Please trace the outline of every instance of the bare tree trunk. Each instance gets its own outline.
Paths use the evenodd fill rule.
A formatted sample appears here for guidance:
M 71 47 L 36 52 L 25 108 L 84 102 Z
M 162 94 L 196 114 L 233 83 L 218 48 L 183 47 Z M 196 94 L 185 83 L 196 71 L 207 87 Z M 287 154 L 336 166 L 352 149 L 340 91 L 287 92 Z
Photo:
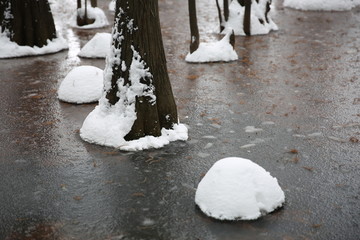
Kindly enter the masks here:
M 224 29 L 222 18 L 222 15 L 220 6 L 218 0 L 216 0 L 216 2 L 218 13 L 220 25 L 220 34 Z
M 117 0 L 116 6 L 115 21 L 113 32 L 113 40 L 112 44 L 119 52 L 116 56 L 117 58 L 111 64 L 112 68 L 111 87 L 107 90 L 106 97 L 110 104 L 114 105 L 120 100 L 118 83 L 119 79 L 123 79 L 123 86 L 132 86 L 131 78 L 129 80 L 131 66 L 136 52 L 138 53 L 146 68 L 148 68 L 152 76 L 142 77 L 139 82 L 148 86 L 153 85 L 155 89 L 156 101 L 154 102 L 147 96 L 140 96 L 136 97 L 135 107 L 137 118 L 134 123 L 131 130 L 125 137 L 126 141 L 137 139 L 147 135 L 160 136 L 162 128 L 171 129 L 174 124 L 178 122 L 178 118 L 176 106 L 168 76 L 160 26 L 157 0 L 133 0 L 129 1 Z M 125 96 L 120 96 L 123 100 Z
M 93 8 L 97 7 L 97 0 L 91 0 L 91 5 Z
M 190 53 L 192 53 L 198 49 L 200 40 L 199 38 L 199 34 L 197 22 L 196 7 L 196 0 L 188 0 L 189 13 L 190 25 L 191 38 L 190 47 Z
M 248 36 L 252 35 L 251 34 L 251 0 L 244 0 L 245 9 L 244 18 L 243 26 L 245 34 Z
M 77 0 L 77 9 L 81 9 L 82 6 L 81 1 L 82 0 Z
M 0 14 L 3 15 L 1 18 L 2 31 L 9 31 L 10 40 L 15 42 L 19 45 L 34 46 L 42 47 L 47 44 L 47 40 L 51 40 L 56 38 L 56 31 L 52 15 L 49 4 L 47 0 L 40 1 L 26 0 L 21 1 L 11 0 L 2 0 L 0 4 L 2 12 Z M 12 17 L 9 17 L 9 14 L 4 15 L 4 8 L 7 8 Z
M 227 22 L 229 18 L 229 4 L 228 0 L 224 0 L 223 2 L 224 6 L 224 16 L 225 22 Z

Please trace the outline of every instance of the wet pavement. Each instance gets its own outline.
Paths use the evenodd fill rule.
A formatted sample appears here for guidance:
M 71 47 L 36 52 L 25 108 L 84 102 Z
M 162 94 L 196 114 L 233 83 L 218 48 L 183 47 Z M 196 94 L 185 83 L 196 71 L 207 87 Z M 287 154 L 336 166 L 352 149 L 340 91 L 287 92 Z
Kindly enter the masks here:
M 360 142 L 360 8 L 345 12 L 304 12 L 283 8 L 280 0 L 276 5 L 277 9 L 273 19 L 281 29 L 266 36 L 236 37 L 236 49 L 240 57 L 237 62 L 210 64 L 188 64 L 183 61 L 189 46 L 189 32 L 186 0 L 160 0 L 161 21 L 170 77 L 178 105 L 180 121 L 189 126 L 189 141 L 175 142 L 161 149 L 136 152 L 124 152 L 87 143 L 80 139 L 79 130 L 85 118 L 95 105 L 73 105 L 59 102 L 55 96 L 59 83 L 74 66 L 89 65 L 105 68 L 104 59 L 81 59 L 75 56 L 81 47 L 97 32 L 110 32 L 110 28 L 91 30 L 61 29 L 70 42 L 70 50 L 51 55 L 14 59 L 0 60 L 0 177 L 0 239 L 62 239 L 79 239 L 83 240 L 122 239 L 230 240 L 237 239 L 339 239 L 352 240 L 359 239 L 360 231 Z M 228 156 L 247 157 L 262 166 L 277 178 L 286 195 L 286 203 L 284 207 L 256 221 L 221 222 L 205 217 L 194 203 L 195 188 L 203 175 L 217 160 Z M 198 0 L 199 27 L 202 41 L 219 40 L 215 3 L 211 4 L 206 0 Z M 255 133 L 244 132 L 247 125 L 263 129 Z M 104 10 L 109 1 L 99 1 Z M 110 22 L 113 15 L 107 12 Z

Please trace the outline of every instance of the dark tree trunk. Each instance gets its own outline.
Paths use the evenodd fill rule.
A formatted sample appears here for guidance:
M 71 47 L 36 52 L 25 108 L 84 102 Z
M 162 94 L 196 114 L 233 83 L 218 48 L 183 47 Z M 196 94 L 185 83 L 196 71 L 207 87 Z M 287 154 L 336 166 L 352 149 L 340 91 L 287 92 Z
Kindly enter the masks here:
M 81 1 L 82 0 L 77 0 L 77 9 L 81 9 L 82 6 Z
M 140 82 L 149 86 L 153 85 L 155 89 L 156 100 L 155 104 L 149 97 L 145 96 L 136 97 L 135 109 L 137 114 L 137 118 L 134 123 L 131 130 L 125 137 L 126 141 L 137 139 L 146 135 L 161 136 L 161 128 L 171 129 L 178 120 L 177 111 L 167 71 L 166 60 L 163 45 L 158 12 L 158 0 L 135 0 L 127 1 L 117 0 L 116 6 L 115 21 L 113 34 L 120 33 L 121 36 L 113 38 L 112 45 L 121 52 L 116 55 L 117 59 L 112 64 L 111 88 L 107 92 L 106 97 L 109 101 L 109 103 L 114 105 L 119 99 L 118 92 L 119 94 L 118 81 L 121 77 L 124 80 L 123 85 L 133 85 L 129 78 L 129 71 L 134 55 L 134 51 L 138 52 L 144 62 L 152 75 L 152 78 L 147 77 L 140 79 Z
M 93 8 L 97 7 L 97 0 L 91 0 L 91 5 Z
M 268 16 L 268 12 L 269 13 L 271 9 L 270 6 L 272 1 L 270 0 L 268 0 L 266 3 L 265 18 L 266 22 L 269 23 L 270 23 Z
M 224 16 L 225 22 L 227 22 L 229 18 L 229 4 L 228 0 L 224 0 L 223 2 L 224 8 Z
M 198 49 L 199 45 L 199 40 L 200 42 L 199 36 L 199 32 L 197 23 L 196 6 L 196 0 L 188 0 L 189 15 L 190 23 L 191 40 L 190 45 L 190 53 L 192 53 Z
M 11 41 L 15 41 L 18 45 L 35 46 L 42 47 L 47 44 L 47 40 L 51 40 L 57 37 L 53 18 L 48 1 L 46 0 L 39 1 L 29 0 L 1 0 L 0 8 L 2 17 L 0 17 L 2 28 L 1 27 L 2 32 L 7 31 Z M 5 14 L 6 11 L 12 14 Z
M 216 0 L 216 3 L 218 12 L 220 27 L 220 34 L 224 29 L 222 18 L 222 15 L 220 6 L 218 0 Z
M 252 35 L 251 34 L 251 0 L 244 0 L 245 9 L 244 18 L 243 26 L 245 34 L 248 36 Z

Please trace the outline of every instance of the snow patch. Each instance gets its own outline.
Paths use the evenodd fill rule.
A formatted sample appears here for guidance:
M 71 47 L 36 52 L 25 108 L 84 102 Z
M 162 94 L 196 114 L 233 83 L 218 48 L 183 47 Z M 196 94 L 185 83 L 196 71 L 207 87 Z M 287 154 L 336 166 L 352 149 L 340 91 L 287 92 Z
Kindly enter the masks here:
M 255 126 L 246 126 L 245 128 L 245 132 L 248 133 L 255 133 L 263 131 L 263 129 L 254 127 Z
M 79 16 L 84 17 L 85 13 L 85 7 L 83 7 L 79 9 L 77 9 L 77 12 L 72 16 L 70 25 L 73 27 L 83 29 L 88 29 L 101 28 L 105 27 L 109 25 L 109 23 L 105 14 L 103 10 L 97 7 L 94 8 L 89 5 L 87 7 L 87 17 L 90 19 L 95 19 L 94 23 L 82 26 L 78 26 L 77 24 L 77 20 L 76 20 L 79 13 Z
M 283 6 L 288 7 L 300 10 L 321 11 L 344 11 L 349 10 L 355 7 L 360 5 L 360 0 L 284 0 Z
M 190 62 L 196 63 L 215 62 L 223 61 L 226 62 L 233 61 L 238 59 L 238 56 L 233 47 L 229 42 L 229 37 L 230 39 L 231 32 L 230 32 L 221 40 L 217 42 L 213 43 L 200 43 L 199 47 L 197 50 L 190 54 L 190 53 L 186 56 L 185 61 Z
M 110 51 L 111 41 L 111 34 L 109 33 L 96 33 L 96 34 L 90 41 L 86 43 L 79 53 L 78 56 L 86 58 L 105 58 Z
M 5 31 L 4 33 L 0 33 L 0 58 L 8 58 L 28 56 L 41 55 L 59 52 L 60 51 L 68 48 L 68 45 L 66 40 L 62 37 L 58 35 L 58 37 L 52 40 L 47 40 L 47 45 L 46 45 L 42 47 L 41 48 L 36 46 L 32 47 L 28 46 L 21 46 L 14 42 L 10 41 L 11 40 L 7 37 Z
M 268 17 L 269 22 L 266 21 L 265 15 L 266 3 L 269 0 L 260 0 L 258 4 L 257 1 L 252 1 L 251 8 L 251 24 L 250 29 L 251 35 L 260 35 L 267 34 L 273 30 L 275 31 L 279 29 L 276 24 L 272 20 L 270 15 L 271 11 L 269 12 Z M 237 1 L 232 1 L 229 6 L 229 17 L 228 21 L 223 24 L 225 28 L 221 34 L 227 34 L 230 32 L 234 31 L 236 35 L 245 35 L 243 27 L 245 8 L 240 5 Z M 261 19 L 262 23 L 258 20 Z
M 211 217 L 222 220 L 253 220 L 258 218 L 266 213 L 269 213 L 282 206 L 285 200 L 285 195 L 278 183 L 277 179 L 273 177 L 263 168 L 250 160 L 236 157 L 231 157 L 219 160 L 209 170 L 199 184 L 195 196 L 195 202 L 205 214 Z
M 81 66 L 75 68 L 69 72 L 65 78 L 61 83 L 58 90 L 58 97 L 61 101 L 78 104 L 96 102 L 101 98 L 103 90 L 103 70 L 96 67 L 90 66 Z

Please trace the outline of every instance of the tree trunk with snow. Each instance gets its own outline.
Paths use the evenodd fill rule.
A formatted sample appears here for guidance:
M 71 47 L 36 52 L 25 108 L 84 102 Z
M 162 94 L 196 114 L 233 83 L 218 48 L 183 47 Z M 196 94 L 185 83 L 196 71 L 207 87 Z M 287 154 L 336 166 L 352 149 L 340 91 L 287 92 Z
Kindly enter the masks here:
M 161 136 L 161 128 L 171 129 L 178 121 L 177 110 L 170 83 L 167 71 L 166 60 L 163 45 L 159 17 L 157 0 L 137 0 L 127 1 L 117 0 L 115 18 L 115 23 L 113 29 L 112 58 L 109 57 L 107 61 L 107 68 L 111 68 L 106 74 L 109 82 L 105 84 L 106 98 L 110 105 L 115 105 L 120 101 L 124 104 L 135 104 L 136 118 L 131 130 L 125 137 L 126 141 L 137 139 L 148 135 L 157 136 Z M 129 91 L 134 91 L 140 87 L 141 93 L 137 93 L 135 103 L 131 103 L 127 98 Z M 141 69 L 138 74 L 135 69 Z
M 198 49 L 200 40 L 199 37 L 199 32 L 197 23 L 196 6 L 196 0 L 188 0 L 189 15 L 190 25 L 191 38 L 190 47 L 190 53 L 192 53 L 196 51 Z
M 87 6 L 88 8 L 87 1 L 88 0 L 85 0 L 84 5 L 84 14 L 81 10 L 82 6 L 82 2 L 81 0 L 77 0 L 77 24 L 78 26 L 82 26 L 92 24 L 96 21 L 94 20 L 96 19 L 88 18 Z M 95 4 L 97 4 L 97 2 L 92 0 L 91 3 L 92 8 L 94 3 Z
M 19 45 L 35 47 L 33 46 L 42 47 L 47 44 L 47 41 L 56 38 L 56 31 L 53 18 L 48 1 L 46 0 L 39 1 L 29 0 L 0 0 L 0 14 L 1 32 L 5 32 L 11 41 L 15 42 Z

